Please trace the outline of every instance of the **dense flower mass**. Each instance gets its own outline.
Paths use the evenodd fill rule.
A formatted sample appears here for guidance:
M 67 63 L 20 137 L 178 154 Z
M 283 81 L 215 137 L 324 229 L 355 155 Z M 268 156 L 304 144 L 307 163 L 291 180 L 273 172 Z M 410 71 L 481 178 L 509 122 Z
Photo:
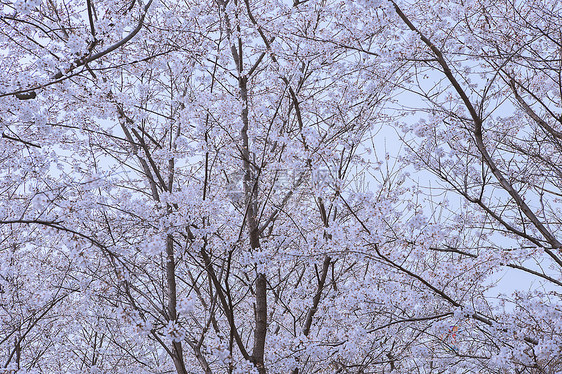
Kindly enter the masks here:
M 211 1 L 141 0 L 0 0 L 0 373 L 517 373 L 562 373 L 562 101 L 562 7 L 558 1 L 534 0 L 364 0 L 215 0 Z

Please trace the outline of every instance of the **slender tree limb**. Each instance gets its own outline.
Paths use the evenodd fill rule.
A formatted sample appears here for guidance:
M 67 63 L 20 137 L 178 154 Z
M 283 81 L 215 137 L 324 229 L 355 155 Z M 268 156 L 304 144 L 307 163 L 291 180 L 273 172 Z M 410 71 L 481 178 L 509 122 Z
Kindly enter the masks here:
M 77 74 L 66 75 L 72 72 L 76 69 L 100 58 L 123 46 L 136 36 L 143 26 L 145 18 L 153 0 L 149 0 L 147 4 L 143 7 L 143 11 L 138 22 L 136 27 L 125 37 L 104 50 L 95 54 L 86 56 L 82 58 L 75 60 L 67 70 L 63 73 L 59 71 L 52 77 L 53 81 L 46 84 L 33 86 L 29 88 L 7 93 L 0 93 L 0 97 L 11 96 L 12 95 L 21 100 L 26 100 L 35 99 L 37 95 L 35 91 L 49 85 L 60 82 Z M 90 47 L 91 50 L 96 43 L 92 43 Z

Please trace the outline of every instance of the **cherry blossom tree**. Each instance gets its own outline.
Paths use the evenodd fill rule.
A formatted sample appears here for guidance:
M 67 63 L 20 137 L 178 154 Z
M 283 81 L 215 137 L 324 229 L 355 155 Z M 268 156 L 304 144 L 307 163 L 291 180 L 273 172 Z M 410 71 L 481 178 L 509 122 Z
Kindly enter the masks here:
M 402 4 L 391 2 L 407 36 L 409 46 L 413 42 L 419 48 L 409 49 L 405 59 L 412 61 L 412 84 L 402 85 L 424 101 L 416 113 L 427 113 L 416 125 L 404 125 L 406 132 L 414 133 L 414 137 L 408 136 L 409 149 L 419 167 L 429 170 L 442 181 L 442 187 L 463 197 L 475 209 L 464 222 L 482 231 L 475 245 L 451 241 L 445 248 L 458 256 L 486 262 L 480 273 L 496 272 L 503 267 L 517 269 L 508 274 L 532 276 L 540 287 L 517 291 L 512 295 L 500 295 L 499 299 L 505 306 L 491 309 L 487 320 L 476 318 L 484 330 L 486 324 L 509 335 L 500 337 L 492 333 L 495 349 L 482 356 L 491 358 L 485 367 L 490 369 L 505 368 L 519 372 L 557 372 L 560 368 L 560 278 L 562 262 L 559 213 L 560 191 L 559 170 L 560 88 L 560 42 L 557 29 L 560 25 L 560 4 L 536 1 L 521 2 L 507 1 L 487 3 L 461 1 L 444 5 L 438 2 L 430 8 L 423 4 L 414 4 L 408 9 Z
M 243 373 L 382 372 L 558 372 L 561 362 L 560 274 L 558 149 L 560 125 L 556 107 L 560 97 L 559 8 L 535 1 L 473 2 L 314 1 L 275 2 L 270 0 L 160 1 L 4 1 L 1 18 L 0 161 L 0 347 L 3 372 Z M 492 276 L 507 268 L 530 274 L 546 286 L 496 298 Z M 399 127 L 407 155 L 385 153 L 379 130 Z M 430 188 L 416 181 L 414 167 L 432 172 L 439 187 Z M 417 123 L 405 120 L 414 111 Z

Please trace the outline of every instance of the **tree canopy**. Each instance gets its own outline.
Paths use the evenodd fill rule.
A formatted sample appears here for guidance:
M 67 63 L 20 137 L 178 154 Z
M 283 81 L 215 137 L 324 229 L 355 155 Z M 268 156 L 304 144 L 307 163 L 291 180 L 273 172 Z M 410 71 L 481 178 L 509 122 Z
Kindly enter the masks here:
M 560 373 L 562 369 L 562 3 L 544 0 L 301 0 L 285 1 L 263 0 L 1 0 L 0 27 L 0 342 L 0 373 L 521 373 Z

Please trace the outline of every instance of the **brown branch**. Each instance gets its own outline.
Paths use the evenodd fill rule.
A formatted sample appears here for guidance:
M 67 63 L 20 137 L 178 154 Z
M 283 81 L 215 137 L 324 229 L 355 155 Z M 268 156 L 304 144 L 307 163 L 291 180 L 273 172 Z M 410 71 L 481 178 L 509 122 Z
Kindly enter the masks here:
M 509 84 L 514 94 L 516 99 L 524 110 L 538 125 L 549 133 L 558 140 L 562 139 L 562 132 L 558 131 L 553 128 L 536 113 L 519 94 L 516 88 L 515 80 L 512 77 Z
M 318 307 L 327 276 L 328 271 L 331 263 L 331 257 L 327 256 L 324 259 L 322 271 L 317 285 L 317 289 L 313 299 L 313 303 L 312 307 L 308 311 L 303 329 L 303 334 L 308 337 L 313 319 Z
M 68 69 L 65 70 L 64 74 L 60 71 L 58 72 L 52 77 L 53 81 L 46 84 L 38 85 L 30 88 L 7 93 L 0 93 L 0 98 L 2 97 L 14 95 L 17 99 L 24 100 L 35 99 L 37 95 L 35 91 L 49 85 L 60 82 L 76 74 L 66 75 L 66 74 L 70 73 L 79 67 L 83 66 L 108 54 L 121 47 L 134 38 L 143 27 L 145 18 L 153 0 L 149 0 L 149 2 L 144 6 L 142 14 L 136 27 L 124 38 L 102 51 L 93 55 L 88 55 L 82 58 L 75 60 Z M 89 49 L 93 49 L 93 46 L 98 42 L 91 42 Z
M 28 146 L 36 147 L 37 148 L 41 148 L 41 146 L 25 141 L 18 137 L 19 138 L 12 137 L 3 133 L 2 136 L 2 138 L 6 138 L 6 139 L 22 143 Z
M 213 266 L 210 258 L 206 251 L 206 245 L 208 241 L 204 240 L 204 244 L 200 252 L 205 264 L 205 269 L 209 276 L 214 286 L 222 306 L 223 310 L 226 315 L 230 328 L 232 334 L 242 355 L 246 360 L 250 360 L 250 357 L 238 332 L 235 323 L 233 310 L 229 308 L 228 301 L 227 301 L 220 283 L 213 268 Z

